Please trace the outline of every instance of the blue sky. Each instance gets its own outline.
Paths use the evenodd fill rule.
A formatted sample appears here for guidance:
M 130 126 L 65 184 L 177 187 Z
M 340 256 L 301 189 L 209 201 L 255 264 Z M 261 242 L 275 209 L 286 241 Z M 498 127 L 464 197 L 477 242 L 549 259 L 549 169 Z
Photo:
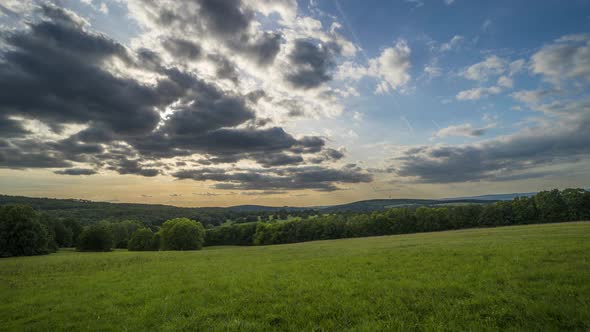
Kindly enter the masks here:
M 412 0 L 380 1 L 326 0 L 195 0 L 191 1 L 103 0 L 37 1 L 7 0 L 0 8 L 0 28 L 3 32 L 0 47 L 0 82 L 8 93 L 0 96 L 0 105 L 5 111 L 0 124 L 9 134 L 0 137 L 0 179 L 7 194 L 161 203 L 192 206 L 241 204 L 245 203 L 311 205 L 384 197 L 443 197 L 547 189 L 555 187 L 590 186 L 590 133 L 590 1 L 518 1 Z M 43 59 L 21 62 L 36 52 L 48 52 L 47 58 L 80 60 L 79 68 L 72 65 L 71 72 L 50 76 Z M 163 86 L 182 85 L 181 76 L 193 82 L 181 91 L 164 90 Z M 25 76 L 33 67 L 37 82 L 57 82 L 40 88 Z M 56 88 L 69 75 L 80 83 Z M 80 72 L 95 73 L 97 77 L 79 77 Z M 96 45 L 92 50 L 80 50 L 81 45 Z M 102 89 L 113 95 L 91 94 Z

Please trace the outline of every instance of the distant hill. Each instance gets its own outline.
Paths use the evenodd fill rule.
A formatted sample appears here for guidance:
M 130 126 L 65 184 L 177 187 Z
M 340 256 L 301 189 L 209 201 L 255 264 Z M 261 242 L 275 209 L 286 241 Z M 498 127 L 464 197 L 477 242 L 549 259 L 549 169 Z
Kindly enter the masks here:
M 442 199 L 445 200 L 463 200 L 467 199 L 484 200 L 503 201 L 508 200 L 512 200 L 517 197 L 530 197 L 538 193 L 536 192 L 530 192 L 526 193 L 518 193 L 498 194 L 494 194 L 475 196 L 464 197 L 450 198 Z
M 132 219 L 141 220 L 148 224 L 160 224 L 164 221 L 172 218 L 183 217 L 198 219 L 205 224 L 215 224 L 224 219 L 217 216 L 226 212 L 221 208 L 185 208 L 163 205 L 98 202 L 85 200 L 67 199 L 39 198 L 0 195 L 0 205 L 13 204 L 19 204 L 28 205 L 37 210 L 58 218 L 74 218 L 84 222 L 95 222 L 106 219 L 113 220 L 117 220 Z
M 442 200 L 426 199 L 375 199 L 373 200 L 359 201 L 345 204 L 323 207 L 318 210 L 325 212 L 352 211 L 350 212 L 365 212 L 376 211 L 390 208 L 399 207 L 424 206 L 449 205 L 478 204 L 488 204 L 495 201 L 489 200 L 463 199 Z
M 286 206 L 280 207 L 256 205 L 242 205 L 223 208 L 219 207 L 185 208 L 165 205 L 100 202 L 72 199 L 35 198 L 20 196 L 14 196 L 0 195 L 0 205 L 11 204 L 22 204 L 31 206 L 37 210 L 58 218 L 74 218 L 86 223 L 91 223 L 106 219 L 113 220 L 119 220 L 130 219 L 141 220 L 147 224 L 159 225 L 164 221 L 172 218 L 185 217 L 199 220 L 206 225 L 218 225 L 227 221 L 253 214 L 275 212 L 283 210 L 292 211 L 317 210 L 324 213 L 345 212 L 368 212 L 397 207 L 469 204 L 487 204 L 494 201 L 490 200 L 460 199 L 448 200 L 416 199 L 383 199 L 367 200 L 332 206 L 302 207 L 294 207 Z

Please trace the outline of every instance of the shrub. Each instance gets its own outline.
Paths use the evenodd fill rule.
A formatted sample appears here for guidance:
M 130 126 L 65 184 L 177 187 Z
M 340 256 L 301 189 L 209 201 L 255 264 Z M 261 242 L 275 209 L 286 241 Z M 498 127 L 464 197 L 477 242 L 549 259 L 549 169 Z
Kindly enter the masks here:
M 203 226 L 198 222 L 185 218 L 177 218 L 166 221 L 163 225 L 159 233 L 161 237 L 161 249 L 166 250 L 197 250 L 202 248 L 204 242 L 205 230 Z
M 0 257 L 19 256 L 26 256 L 44 254 L 48 253 L 48 235 L 47 230 L 38 220 L 36 213 L 31 207 L 18 205 L 14 206 L 4 206 L 0 207 Z
M 78 250 L 83 251 L 110 251 L 113 246 L 113 236 L 109 226 L 103 223 L 98 224 L 89 226 L 81 233 L 79 237 Z
M 159 239 L 155 237 L 154 233 L 148 228 L 140 228 L 134 232 L 129 241 L 127 246 L 128 250 L 133 251 L 144 251 L 159 250 Z

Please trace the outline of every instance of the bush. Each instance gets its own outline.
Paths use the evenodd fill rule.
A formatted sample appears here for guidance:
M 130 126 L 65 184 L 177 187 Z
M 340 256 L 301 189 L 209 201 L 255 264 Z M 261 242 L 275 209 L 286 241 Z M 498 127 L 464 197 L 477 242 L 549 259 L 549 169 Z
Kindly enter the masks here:
M 29 206 L 4 206 L 0 207 L 0 257 L 21 256 L 26 256 L 44 254 L 48 253 L 48 233 L 46 228 L 40 223 L 34 210 Z
M 150 251 L 159 249 L 159 238 L 155 237 L 154 233 L 148 228 L 141 228 L 134 232 L 129 241 L 127 246 L 128 250 L 133 251 Z
M 79 251 L 111 251 L 113 244 L 113 236 L 109 226 L 103 223 L 100 223 L 95 225 L 89 226 L 80 234 L 79 239 L 78 247 L 77 247 Z
M 163 225 L 159 233 L 161 237 L 161 249 L 166 250 L 196 250 L 201 249 L 204 243 L 205 229 L 199 222 L 185 218 L 177 218 L 166 221 Z

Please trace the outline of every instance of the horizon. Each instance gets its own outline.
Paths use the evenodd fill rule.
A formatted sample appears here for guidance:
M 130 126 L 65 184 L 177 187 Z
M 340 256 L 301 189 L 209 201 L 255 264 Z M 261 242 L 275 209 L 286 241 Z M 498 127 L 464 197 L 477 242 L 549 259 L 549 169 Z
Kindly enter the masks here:
M 390 200 L 422 200 L 451 201 L 471 200 L 494 201 L 487 199 L 479 199 L 479 197 L 498 196 L 511 196 L 520 195 L 524 196 L 537 194 L 539 192 L 517 192 L 513 193 L 491 193 L 473 196 L 455 197 L 446 197 L 434 198 L 430 197 L 412 198 L 407 197 L 395 198 L 380 198 L 364 199 L 333 204 L 323 205 L 308 205 L 304 206 L 298 205 L 273 205 L 251 204 L 228 205 L 222 206 L 199 206 L 177 205 L 158 203 L 142 203 L 118 201 L 99 201 L 70 197 L 54 197 L 34 196 L 8 195 L 0 193 L 0 196 L 15 197 L 38 199 L 50 199 L 76 201 L 84 202 L 97 203 L 126 204 L 161 205 L 183 208 L 231 208 L 243 206 L 257 206 L 275 208 L 314 208 L 329 207 L 352 204 L 367 201 Z M 583 189 L 586 191 L 590 191 L 589 189 Z M 567 190 L 571 188 L 563 188 Z
M 590 187 L 590 1 L 502 1 L 426 0 L 370 1 L 362 4 L 351 0 L 196 0 L 192 1 L 92 0 L 59 1 L 7 0 L 0 3 L 0 192 L 12 196 L 89 200 L 97 202 L 159 204 L 183 207 L 223 207 L 249 205 L 305 207 L 335 205 L 374 199 L 437 199 Z

